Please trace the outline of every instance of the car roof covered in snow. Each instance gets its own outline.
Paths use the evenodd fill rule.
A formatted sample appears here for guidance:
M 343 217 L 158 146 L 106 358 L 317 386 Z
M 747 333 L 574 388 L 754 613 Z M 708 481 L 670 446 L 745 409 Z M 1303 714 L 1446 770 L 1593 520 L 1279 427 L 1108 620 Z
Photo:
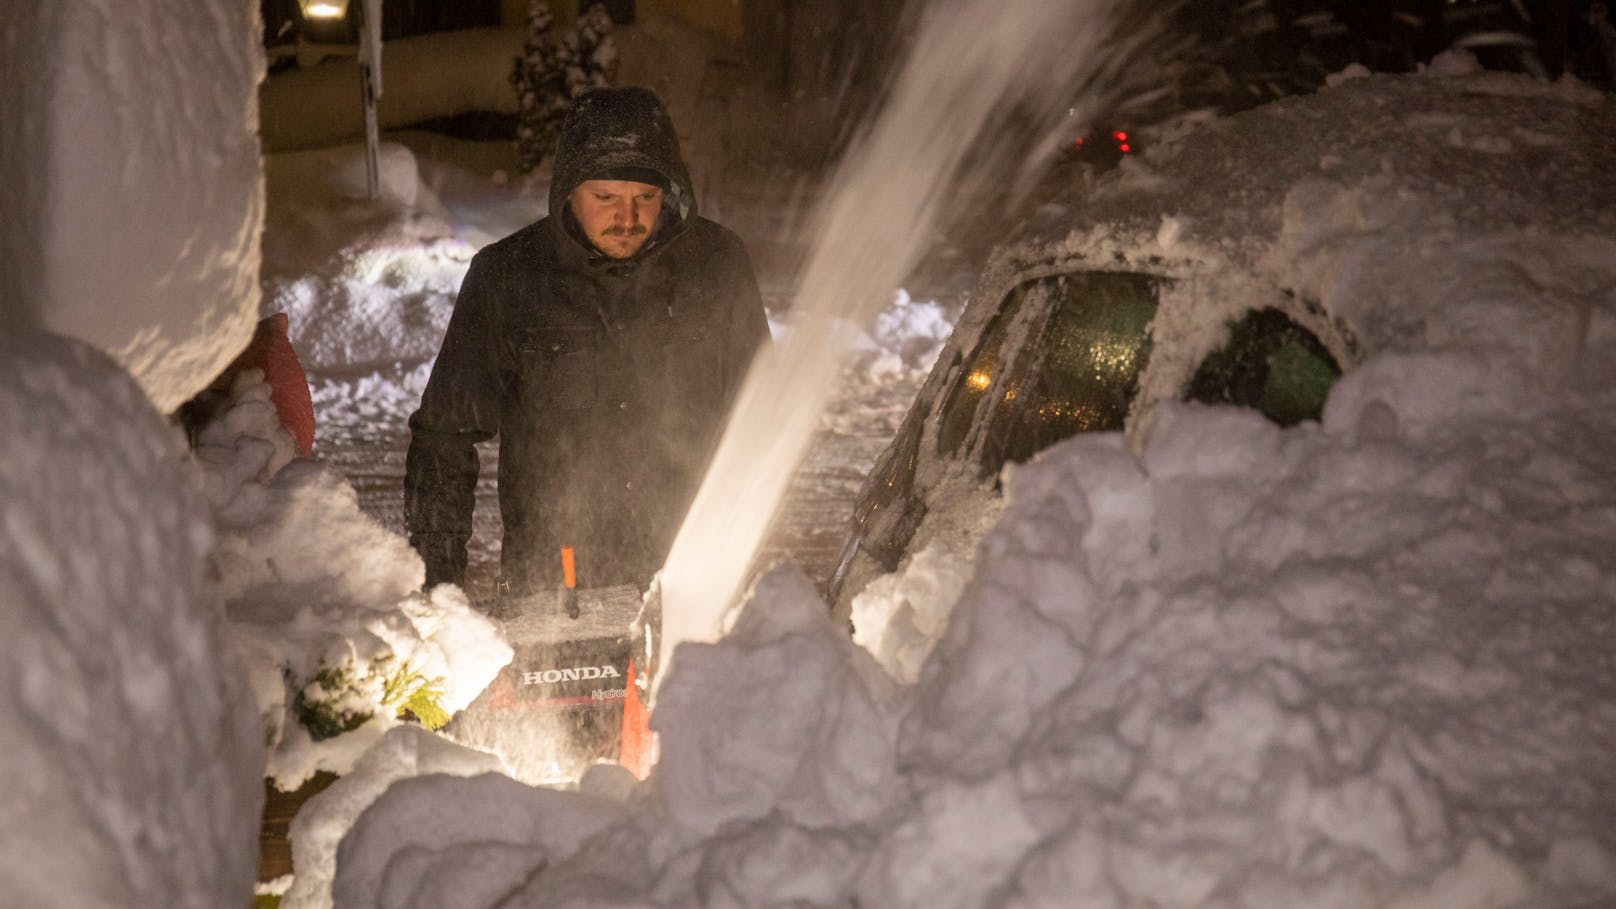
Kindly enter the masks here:
M 1389 75 L 1348 78 L 1313 95 L 1288 98 L 1230 117 L 1188 122 L 1093 186 L 1075 186 L 1061 199 L 1039 211 L 1007 246 L 1011 261 L 1031 261 L 1065 246 L 1076 251 L 1073 233 L 1101 224 L 1118 238 L 1148 246 L 1166 215 L 1179 222 L 1178 242 L 1213 242 L 1230 253 L 1259 252 L 1278 238 L 1285 225 L 1287 203 L 1305 204 L 1308 184 L 1373 185 L 1388 206 L 1399 195 L 1419 196 L 1441 209 L 1441 218 L 1472 233 L 1530 225 L 1542 230 L 1616 232 L 1616 184 L 1608 169 L 1616 150 L 1616 106 L 1592 89 L 1575 82 L 1549 83 L 1514 74 L 1475 73 L 1458 75 Z M 1385 214 L 1369 209 L 1360 213 L 1362 227 L 1373 227 Z
M 1568 367 L 1565 346 L 1581 344 L 1578 307 L 1616 278 L 1616 180 L 1608 169 L 1616 157 L 1616 103 L 1571 80 L 1554 83 L 1449 64 L 1420 74 L 1348 77 L 1313 95 L 1288 98 L 1230 117 L 1188 123 L 1101 179 L 1072 185 L 1030 217 L 992 256 L 958 325 L 953 346 L 970 345 L 1010 289 L 1033 277 L 1087 269 L 1136 270 L 1280 290 L 1329 315 L 1349 341 L 1351 362 L 1373 352 L 1495 347 L 1510 361 L 1506 368 L 1563 378 Z

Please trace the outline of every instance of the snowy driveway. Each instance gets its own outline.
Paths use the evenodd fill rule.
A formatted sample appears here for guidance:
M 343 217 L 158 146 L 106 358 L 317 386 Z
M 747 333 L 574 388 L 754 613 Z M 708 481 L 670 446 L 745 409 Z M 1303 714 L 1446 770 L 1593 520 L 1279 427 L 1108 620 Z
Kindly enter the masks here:
M 759 562 L 764 565 L 786 557 L 794 559 L 819 584 L 826 582 L 845 537 L 853 503 L 872 462 L 892 436 L 918 382 L 908 377 L 888 384 L 850 382 L 823 423 L 804 462 L 799 466 L 774 527 L 763 545 Z M 339 468 L 354 486 L 362 509 L 392 531 L 404 534 L 402 481 L 408 436 L 406 410 L 384 425 L 326 421 L 319 430 L 317 456 Z M 497 468 L 497 442 L 479 447 L 484 471 L 478 485 L 474 536 L 469 547 L 467 591 L 475 602 L 491 597 L 497 576 L 501 527 L 494 478 Z

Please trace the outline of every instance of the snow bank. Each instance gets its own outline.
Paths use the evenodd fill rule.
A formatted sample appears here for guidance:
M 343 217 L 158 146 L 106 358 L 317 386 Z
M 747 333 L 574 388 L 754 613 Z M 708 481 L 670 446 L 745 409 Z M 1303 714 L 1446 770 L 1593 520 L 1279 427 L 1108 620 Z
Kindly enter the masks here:
M 205 572 L 212 524 L 182 441 L 123 370 L 81 342 L 35 332 L 0 337 L 0 502 L 6 544 L 0 551 L 0 632 L 8 654 L 0 663 L 0 726 L 6 737 L 0 752 L 0 877 L 10 906 L 246 906 L 256 865 L 265 750 L 244 675 Z
M 255 92 L 263 68 L 258 7 L 240 0 L 140 0 L 133 2 L 12 3 L 4 16 L 0 75 L 8 88 L 0 102 L 0 187 L 4 187 L 8 213 L 0 226 L 0 292 L 11 323 L 80 337 L 107 351 L 134 375 L 162 412 L 171 411 L 214 378 L 247 343 L 257 320 L 259 248 L 263 196 Z
M 892 304 L 876 314 L 869 332 L 859 332 L 859 338 L 852 346 L 855 352 L 845 368 L 865 375 L 869 381 L 879 383 L 897 378 L 918 382 L 928 373 L 951 332 L 957 313 L 935 300 L 914 300 L 905 289 L 896 290 Z
M 364 199 L 365 151 L 355 146 L 272 156 L 267 164 L 268 179 L 277 186 L 266 224 L 265 269 L 265 308 L 288 313 L 294 344 L 310 372 L 352 374 L 400 363 L 416 364 L 434 357 L 474 247 L 455 236 L 446 210 L 422 180 L 416 157 L 404 146 L 385 142 L 381 151 L 383 197 L 373 202 Z
M 286 892 L 280 909 L 314 909 L 332 905 L 331 887 L 335 872 L 339 842 L 368 806 L 396 780 L 432 774 L 464 777 L 504 771 L 501 761 L 490 753 L 464 748 L 416 726 L 397 726 L 387 731 L 376 745 L 364 754 L 344 776 L 300 807 L 290 829 L 295 875 L 291 888 Z
M 402 144 L 382 144 L 382 199 L 365 200 L 364 149 L 356 146 L 274 155 L 265 159 L 270 196 L 265 228 L 264 307 L 288 314 L 292 339 L 307 370 L 323 436 L 345 432 L 376 433 L 389 427 L 398 428 L 417 405 L 476 244 L 486 212 L 446 209 L 433 186 L 485 194 L 492 185 L 450 165 L 421 162 Z M 501 221 L 511 209 L 521 218 L 534 212 L 504 199 L 486 205 Z
M 1064 892 L 1092 893 L 1097 905 L 1580 905 L 1616 895 L 1616 853 L 1607 825 L 1612 768 L 1602 756 L 1616 739 L 1610 566 L 1592 570 L 1546 504 L 1571 496 L 1609 521 L 1613 476 L 1554 443 L 1535 452 L 1535 482 L 1523 483 L 1499 462 L 1536 432 L 1531 417 L 1473 426 L 1430 448 L 1328 426 L 1282 432 L 1247 413 L 1179 406 L 1162 416 L 1141 464 L 1112 437 L 1079 438 L 1011 477 L 1005 522 L 985 543 L 979 570 L 923 680 L 905 754 L 918 775 L 947 774 L 961 790 L 998 786 L 1017 794 L 1009 807 L 1029 816 L 1038 848 L 1009 853 L 993 871 L 1034 905 L 1056 904 Z M 884 889 L 915 886 L 904 870 L 933 851 L 894 848 L 871 859 Z M 1604 416 L 1576 421 L 1610 439 L 1616 427 Z
M 633 842 L 603 846 L 596 839 L 622 821 L 624 813 L 619 804 L 593 796 L 532 788 L 496 773 L 469 778 L 435 775 L 402 780 L 363 813 L 354 829 L 360 833 L 343 839 L 338 858 L 338 875 L 332 890 L 335 906 L 439 906 L 494 905 L 517 893 L 530 902 L 535 894 L 530 884 L 534 868 L 566 869 L 577 883 L 570 888 L 570 896 L 594 902 L 604 894 L 632 892 L 614 877 L 632 868 Z M 550 892 L 546 900 L 568 900 L 568 890 Z M 443 811 L 445 803 L 458 806 L 454 812 Z M 407 848 L 393 851 L 402 842 Z
M 1113 434 L 1073 439 L 1009 478 L 1004 519 L 991 535 L 944 638 L 913 689 L 894 689 L 830 622 L 806 583 L 778 573 L 760 585 L 735 632 L 716 644 L 680 648 L 654 718 L 664 757 L 627 817 L 577 848 L 579 855 L 612 854 L 620 864 L 604 879 L 593 862 L 560 864 L 517 850 L 534 820 L 489 808 L 474 833 L 432 836 L 433 872 L 497 862 L 530 906 L 562 906 L 582 892 L 607 905 L 767 906 L 792 897 L 805 904 L 949 907 L 1070 905 L 1074 893 L 1099 906 L 1582 906 L 1616 898 L 1616 844 L 1608 825 L 1616 783 L 1616 625 L 1609 610 L 1616 577 L 1607 544 L 1616 530 L 1616 468 L 1586 452 L 1585 439 L 1616 439 L 1616 410 L 1604 392 L 1547 435 L 1536 407 L 1485 423 L 1449 425 L 1444 443 L 1429 447 L 1354 424 L 1280 430 L 1240 410 L 1178 406 L 1165 413 L 1141 461 Z M 355 876 L 416 859 L 419 844 L 373 824 L 351 833 Z M 409 811 L 445 810 L 456 794 L 419 785 Z M 355 906 L 396 906 L 373 890 L 356 891 Z
M 496 625 L 472 608 L 460 589 L 444 585 L 422 595 L 423 566 L 404 538 L 385 529 L 360 511 L 354 489 L 333 469 L 313 460 L 295 460 L 291 438 L 278 422 L 260 373 L 249 369 L 236 380 L 229 408 L 199 433 L 195 447 L 221 536 L 210 557 L 237 641 L 247 660 L 260 716 L 271 747 L 268 774 L 284 791 L 294 789 L 320 769 L 342 774 L 398 720 L 405 708 L 429 723 L 468 706 L 513 654 Z

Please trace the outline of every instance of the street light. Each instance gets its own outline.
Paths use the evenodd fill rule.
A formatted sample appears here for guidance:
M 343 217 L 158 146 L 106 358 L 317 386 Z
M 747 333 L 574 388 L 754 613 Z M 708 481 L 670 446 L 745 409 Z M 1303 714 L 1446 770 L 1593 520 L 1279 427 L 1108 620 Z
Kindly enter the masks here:
M 349 0 L 299 0 L 299 4 L 303 17 L 307 19 L 340 20 L 346 16 Z

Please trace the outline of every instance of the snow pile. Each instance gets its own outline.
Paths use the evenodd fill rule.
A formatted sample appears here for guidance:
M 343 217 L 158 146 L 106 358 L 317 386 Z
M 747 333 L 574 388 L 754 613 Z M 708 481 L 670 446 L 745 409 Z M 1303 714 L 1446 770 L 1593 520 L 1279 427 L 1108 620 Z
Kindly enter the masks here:
M 408 710 L 424 722 L 441 722 L 474 699 L 513 655 L 494 623 L 472 609 L 460 589 L 443 585 L 422 595 L 423 566 L 404 538 L 385 529 L 359 510 L 355 492 L 339 474 L 317 461 L 294 459 L 290 435 L 280 426 L 259 371 L 246 370 L 236 379 L 231 406 L 197 435 L 196 450 L 221 535 L 211 558 L 238 642 L 247 659 L 262 721 L 271 746 L 268 774 L 284 790 L 294 789 L 319 769 L 342 774 Z
M 855 641 L 871 653 L 894 678 L 906 683 L 916 682 L 921 665 L 945 631 L 951 610 L 972 574 L 973 560 L 970 554 L 961 554 L 935 538 L 910 559 L 901 571 L 876 578 L 852 600 L 851 613 Z
M 848 319 L 833 319 L 830 342 L 844 357 L 836 385 L 838 395 L 821 415 L 822 427 L 841 432 L 851 420 L 841 419 L 838 412 L 882 395 L 887 390 L 908 395 L 924 379 L 949 336 L 964 301 L 914 300 L 906 289 L 897 288 L 889 305 L 875 314 L 873 325 L 866 328 Z M 776 345 L 789 343 L 798 329 L 801 314 L 793 308 L 769 316 L 771 336 Z
M 535 868 L 556 868 L 569 879 L 571 890 L 550 891 L 543 899 L 565 901 L 570 898 L 610 905 L 634 889 L 615 877 L 634 865 L 622 860 L 636 849 L 635 841 L 600 843 L 622 823 L 625 813 L 620 805 L 597 796 L 533 788 L 496 773 L 467 778 L 439 774 L 402 780 L 362 815 L 354 828 L 362 833 L 343 839 L 338 858 L 338 874 L 332 889 L 335 906 L 459 906 L 498 905 L 517 893 L 530 904 L 537 892 L 531 883 Z M 399 841 L 409 842 L 408 856 L 387 852 Z M 444 811 L 445 799 L 456 809 Z
M 1159 401 L 1137 454 L 1120 433 L 1076 436 L 1004 475 L 1004 513 L 982 543 L 970 578 L 933 588 L 958 603 L 913 686 L 892 681 L 837 628 L 807 582 L 785 569 L 765 577 L 724 639 L 676 650 L 653 717 L 663 760 L 618 812 L 587 796 L 426 777 L 391 789 L 344 841 L 335 884 L 346 906 L 406 906 L 410 887 L 462 885 L 466 906 L 1065 906 L 1576 907 L 1616 902 L 1616 557 L 1616 384 L 1616 223 L 1598 196 L 1552 191 L 1587 176 L 1577 120 L 1559 121 L 1541 86 L 1489 78 L 1460 86 L 1355 78 L 1337 88 L 1396 122 L 1467 135 L 1475 121 L 1434 121 L 1433 97 L 1517 97 L 1524 112 L 1509 141 L 1546 137 L 1561 156 L 1539 184 L 1443 183 L 1415 155 L 1359 170 L 1324 124 L 1364 134 L 1375 119 L 1320 116 L 1305 100 L 1281 104 L 1280 128 L 1230 160 L 1272 162 L 1261 146 L 1315 136 L 1330 177 L 1186 198 L 1180 253 L 1267 270 L 1360 329 L 1364 359 L 1336 384 L 1322 421 L 1281 430 L 1248 411 Z M 483 808 L 428 837 L 400 822 L 464 807 L 471 792 Z M 935 625 L 923 585 L 908 584 L 915 627 Z M 1497 144 L 1464 142 L 1448 163 L 1478 164 Z M 1159 253 L 1159 223 L 1124 252 Z M 1232 148 L 1201 135 L 1192 146 L 1209 161 Z M 1579 128 L 1609 123 L 1609 102 L 1594 103 Z M 497 869 L 499 895 L 477 889 L 479 869 Z M 1234 223 L 1245 243 L 1206 242 Z M 1255 183 L 1281 176 L 1260 167 L 1237 170 Z M 1252 207 L 1218 212 L 1237 196 Z
M 400 426 L 417 405 L 472 255 L 489 234 L 522 225 L 542 214 L 542 207 L 494 192 L 493 183 L 450 164 L 422 161 L 401 144 L 383 143 L 382 198 L 373 202 L 364 199 L 364 149 L 353 146 L 270 156 L 266 168 L 270 194 L 265 231 L 264 308 L 288 313 L 294 345 L 306 367 L 322 433 L 373 433 Z
M 1057 905 L 1063 893 L 1089 893 L 1097 905 L 1582 905 L 1616 896 L 1616 846 L 1607 827 L 1613 770 L 1605 755 L 1616 741 L 1616 635 L 1610 612 L 1611 569 L 1592 568 L 1550 506 L 1572 496 L 1607 522 L 1616 515 L 1611 472 L 1554 443 L 1528 457 L 1542 472 L 1529 483 L 1505 466 L 1537 430 L 1531 417 L 1449 428 L 1441 445 L 1415 446 L 1384 413 L 1369 420 L 1336 406 L 1325 425 L 1282 432 L 1247 412 L 1174 406 L 1161 416 L 1141 463 L 1113 435 L 1075 439 L 1010 478 L 1005 522 L 985 543 L 979 570 L 922 682 L 905 754 L 918 775 L 951 778 L 935 795 L 941 820 L 974 792 L 1014 793 L 1006 814 L 1023 816 L 1022 845 L 1005 851 L 991 875 L 1033 905 Z M 931 850 L 898 847 L 871 861 L 916 906 L 914 868 Z M 1410 386 L 1359 378 L 1377 399 Z M 1616 426 L 1604 415 L 1580 424 L 1612 439 Z M 922 810 L 917 835 L 940 835 Z
M 391 429 L 394 435 L 403 431 L 407 418 L 417 407 L 430 375 L 433 359 L 420 364 L 374 369 L 353 377 L 310 375 L 311 394 L 325 437 L 329 438 L 335 433 L 348 433 L 357 437 L 388 438 L 387 431 Z
M 706 836 L 777 813 L 781 822 L 810 826 L 865 821 L 884 815 L 897 795 L 893 740 L 895 688 L 870 656 L 834 627 L 813 586 L 792 568 L 767 574 L 730 634 L 713 644 L 687 644 L 674 652 L 668 678 L 659 693 L 651 728 L 660 736 L 660 795 L 672 818 L 684 829 Z M 723 716 L 722 724 L 698 718 Z
M 257 320 L 259 243 L 263 212 L 262 173 L 256 127 L 256 89 L 263 67 L 257 6 L 236 0 L 88 0 L 83 3 L 9 4 L 0 38 L 0 74 L 8 88 L 0 102 L 0 186 L 5 187 L 7 216 L 0 223 L 0 295 L 14 311 L 12 323 L 80 337 L 107 351 L 136 377 L 161 411 L 171 411 L 208 383 L 247 343 Z
M 7 545 L 0 549 L 0 634 L 8 653 L 0 663 L 0 726 L 6 738 L 0 753 L 0 876 L 9 905 L 218 907 L 247 905 L 255 863 L 265 750 L 241 667 L 206 576 L 206 554 L 214 536 L 180 433 L 166 425 L 131 378 L 105 356 L 76 341 L 35 333 L 0 337 L 0 436 L 7 446 L 0 462 L 0 520 Z
M 266 226 L 265 308 L 288 313 L 295 348 L 311 373 L 334 372 L 347 377 L 359 372 L 432 359 L 446 327 L 458 287 L 475 249 L 455 236 L 442 205 L 421 180 L 417 161 L 406 147 L 386 143 L 382 157 L 382 198 L 374 202 L 364 200 L 364 153 L 356 148 L 279 155 L 270 159 L 269 179 L 279 185 Z
M 304 804 L 299 810 L 290 827 L 295 877 L 281 904 L 281 909 L 313 909 L 331 905 L 331 885 L 335 872 L 339 842 L 361 814 L 394 781 L 427 774 L 449 774 L 460 777 L 502 772 L 506 769 L 495 755 L 462 747 L 416 726 L 404 725 L 389 729 L 376 745 L 365 753 L 347 774 Z M 451 905 L 453 901 L 440 901 L 438 905 Z M 437 829 L 435 822 L 426 829 Z
M 889 376 L 918 379 L 928 373 L 951 332 L 957 313 L 952 314 L 936 300 L 915 300 L 901 287 L 895 294 L 892 305 L 876 314 L 873 326 L 865 343 L 856 348 L 871 356 L 853 358 L 852 365 L 856 368 L 861 365 L 872 381 L 878 382 Z

